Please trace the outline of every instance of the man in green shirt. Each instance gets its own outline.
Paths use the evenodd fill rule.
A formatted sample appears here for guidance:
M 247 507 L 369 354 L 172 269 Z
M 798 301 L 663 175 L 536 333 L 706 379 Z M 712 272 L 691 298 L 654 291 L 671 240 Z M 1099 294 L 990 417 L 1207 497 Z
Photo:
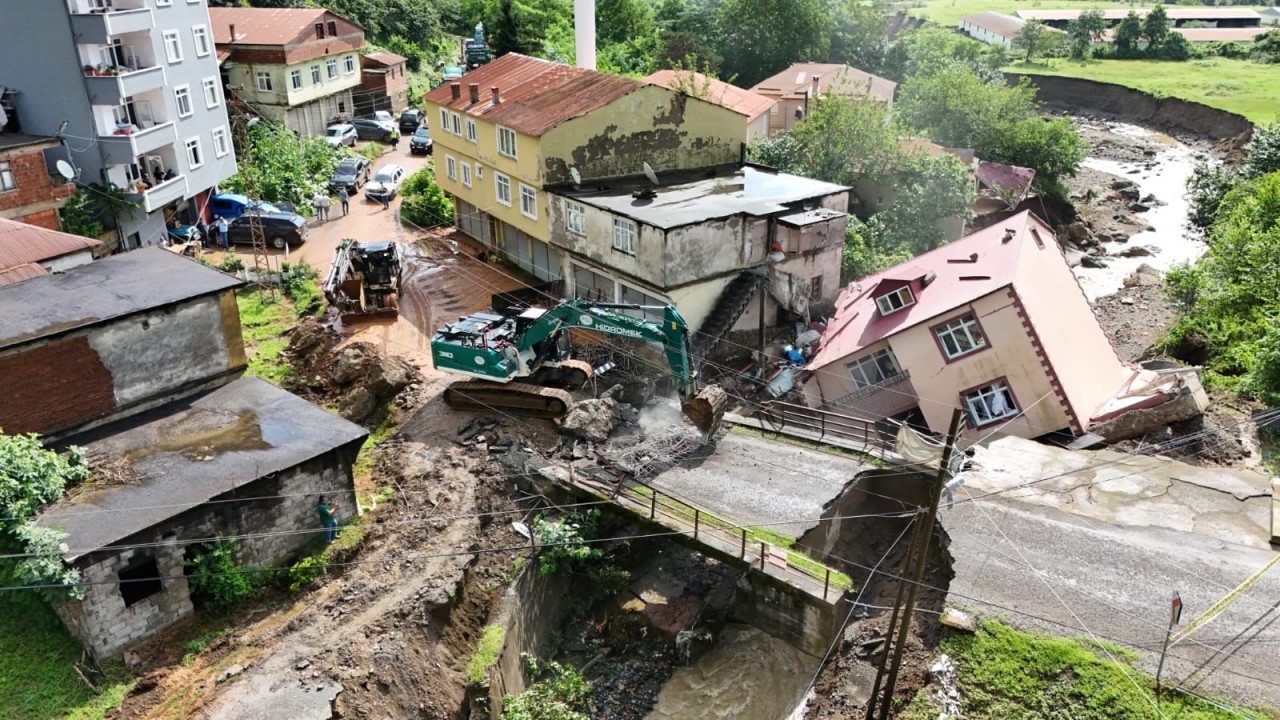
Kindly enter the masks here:
M 335 541 L 338 535 L 338 523 L 336 515 L 338 507 L 338 503 L 332 501 L 326 496 L 321 496 L 316 508 L 323 526 L 325 530 L 327 543 L 331 543 Z

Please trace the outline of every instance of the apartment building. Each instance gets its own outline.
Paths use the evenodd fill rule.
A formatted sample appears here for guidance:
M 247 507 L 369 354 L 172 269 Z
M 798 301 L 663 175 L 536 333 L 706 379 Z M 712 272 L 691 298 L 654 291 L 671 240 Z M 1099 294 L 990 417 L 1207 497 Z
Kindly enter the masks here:
M 10 90 L 25 133 L 61 137 L 67 145 L 82 187 L 105 181 L 122 189 L 137 206 L 105 220 L 118 224 L 125 249 L 162 242 L 169 218 L 189 219 L 202 212 L 215 185 L 235 173 L 236 165 L 205 0 L 4 0 L 5 20 L 0 25 L 0 45 L 5 52 L 0 68 L 0 84 Z
M 363 28 L 349 20 L 321 8 L 211 8 L 212 29 L 224 81 L 234 97 L 245 102 L 250 111 L 285 124 L 299 134 L 319 136 L 336 117 L 355 114 L 355 93 L 362 80 L 359 52 L 365 45 Z

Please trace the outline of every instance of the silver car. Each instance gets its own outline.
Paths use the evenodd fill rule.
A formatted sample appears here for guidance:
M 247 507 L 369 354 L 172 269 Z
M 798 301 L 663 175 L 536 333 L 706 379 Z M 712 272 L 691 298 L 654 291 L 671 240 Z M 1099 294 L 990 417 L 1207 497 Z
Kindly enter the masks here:
M 325 141 L 329 143 L 336 148 L 345 146 L 353 148 L 357 140 L 357 130 L 353 125 L 344 123 L 333 125 L 327 128 L 325 137 Z

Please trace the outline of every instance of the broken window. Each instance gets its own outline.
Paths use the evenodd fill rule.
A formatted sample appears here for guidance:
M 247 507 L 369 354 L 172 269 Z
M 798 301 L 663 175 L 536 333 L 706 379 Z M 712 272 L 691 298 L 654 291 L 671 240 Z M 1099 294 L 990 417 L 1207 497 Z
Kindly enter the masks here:
M 1006 381 L 1000 380 L 972 391 L 962 396 L 966 412 L 971 426 L 977 428 L 1016 415 L 1020 412 Z
M 935 328 L 935 333 L 944 354 L 948 360 L 952 360 L 985 347 L 987 344 L 974 315 L 970 314 L 957 318 Z
M 120 583 L 119 590 L 127 608 L 146 598 L 164 591 L 155 556 L 144 556 L 120 571 L 118 575 Z

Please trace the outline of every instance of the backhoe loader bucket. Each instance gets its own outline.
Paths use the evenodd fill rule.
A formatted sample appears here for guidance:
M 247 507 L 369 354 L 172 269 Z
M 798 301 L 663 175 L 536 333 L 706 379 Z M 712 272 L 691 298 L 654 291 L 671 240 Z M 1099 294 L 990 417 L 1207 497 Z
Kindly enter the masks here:
M 709 385 L 704 388 L 688 403 L 682 406 L 682 410 L 685 416 L 689 418 L 698 429 L 706 435 L 710 435 L 718 429 L 725 413 L 727 405 L 727 393 L 717 385 Z

